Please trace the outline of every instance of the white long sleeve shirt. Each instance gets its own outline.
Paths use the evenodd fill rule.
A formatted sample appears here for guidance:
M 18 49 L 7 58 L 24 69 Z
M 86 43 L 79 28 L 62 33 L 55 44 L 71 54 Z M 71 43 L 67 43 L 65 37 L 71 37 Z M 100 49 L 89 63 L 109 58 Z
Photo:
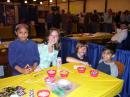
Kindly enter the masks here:
M 127 38 L 128 33 L 128 29 L 122 29 L 124 30 L 118 29 L 117 28 L 117 32 L 111 39 L 111 41 L 118 41 L 116 42 L 120 43 Z

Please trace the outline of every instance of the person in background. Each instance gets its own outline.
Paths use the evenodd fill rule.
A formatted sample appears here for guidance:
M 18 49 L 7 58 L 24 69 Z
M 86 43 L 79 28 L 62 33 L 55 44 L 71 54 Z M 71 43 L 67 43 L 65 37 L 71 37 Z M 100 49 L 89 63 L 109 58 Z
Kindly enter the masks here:
M 40 59 L 39 60 L 39 55 L 37 45 L 36 43 L 29 39 L 28 38 L 29 33 L 29 29 L 28 25 L 24 24 L 20 24 L 16 25 L 15 31 L 17 38 L 18 39 L 15 39 L 11 44 L 10 42 L 8 56 L 10 66 L 13 68 L 13 75 L 24 74 L 28 74 L 34 71 L 37 66 L 38 66 Z
M 71 34 L 72 32 L 71 33 L 72 29 L 72 15 L 69 11 L 66 15 L 66 30 L 67 34 Z
M 46 17 L 47 29 L 50 30 L 48 29 L 52 28 L 53 24 L 53 11 L 50 10 L 48 13 L 47 17 Z
M 94 10 L 94 11 L 91 17 L 91 20 L 92 32 L 93 33 L 99 32 L 99 27 L 100 29 L 99 24 L 99 16 L 97 10 Z
M 104 14 L 104 24 L 103 31 L 106 32 L 112 32 L 112 20 L 113 22 L 112 10 L 111 9 L 107 9 L 109 10 L 105 13 Z
M 122 23 L 126 23 L 127 19 L 127 10 L 123 12 L 122 11 L 120 18 L 120 22 Z
M 35 27 L 35 25 L 36 25 L 34 20 L 31 20 L 30 23 L 30 27 Z
M 53 28 L 51 29 L 50 30 L 47 43 L 39 44 L 38 47 L 39 52 L 40 56 L 40 63 L 37 69 L 39 70 L 40 68 L 40 70 L 44 68 L 47 68 L 51 66 L 56 66 L 57 64 L 57 60 L 59 45 L 58 40 L 59 42 L 59 30 L 55 28 Z
M 57 11 L 54 11 L 53 16 L 53 27 L 58 28 L 59 30 L 61 21 L 61 16 L 59 12 L 59 10 L 55 10 Z
M 102 57 L 98 64 L 97 69 L 98 70 L 110 75 L 115 76 L 113 77 L 118 77 L 118 68 L 114 61 L 112 59 L 114 56 L 114 51 L 108 48 L 105 48 L 102 53 Z
M 67 57 L 66 60 L 68 62 L 73 62 L 80 63 L 85 65 L 89 65 L 87 55 L 86 57 L 87 45 L 84 43 L 80 43 L 82 42 L 78 43 L 77 42 L 76 48 L 76 52 L 73 54 Z
M 126 24 L 122 23 L 121 25 L 120 23 L 120 28 L 118 29 L 117 27 L 117 32 L 111 39 L 111 41 L 118 44 L 122 43 L 122 41 L 126 39 L 128 34 L 128 30 Z
M 117 27 L 120 23 L 121 22 L 120 19 L 122 12 L 120 10 L 116 15 L 114 19 L 114 20 L 116 24 Z
M 130 22 L 130 11 L 128 11 L 127 18 L 127 23 L 129 26 Z
M 62 30 L 64 30 L 65 32 L 67 24 L 66 21 L 66 15 L 65 10 L 61 10 L 61 26 Z
M 78 29 L 78 33 L 85 33 L 84 20 L 84 14 L 82 13 L 80 13 L 78 17 L 79 19 L 77 27 Z

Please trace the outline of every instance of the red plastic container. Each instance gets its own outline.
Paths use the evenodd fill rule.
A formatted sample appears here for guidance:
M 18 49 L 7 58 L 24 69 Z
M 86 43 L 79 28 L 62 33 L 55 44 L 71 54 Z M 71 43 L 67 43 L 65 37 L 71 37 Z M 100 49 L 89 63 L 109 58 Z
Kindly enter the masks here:
M 77 69 L 79 73 L 85 73 L 86 69 L 85 67 L 78 67 Z
M 50 91 L 48 90 L 40 90 L 37 92 L 37 96 L 40 97 L 49 97 L 50 95 Z
M 48 70 L 47 72 L 49 77 L 55 77 L 56 73 L 56 70 Z
M 97 70 L 90 70 L 90 76 L 95 77 L 97 77 L 99 73 Z
M 61 70 L 60 72 L 60 76 L 63 78 L 67 78 L 69 74 L 70 73 L 66 70 Z

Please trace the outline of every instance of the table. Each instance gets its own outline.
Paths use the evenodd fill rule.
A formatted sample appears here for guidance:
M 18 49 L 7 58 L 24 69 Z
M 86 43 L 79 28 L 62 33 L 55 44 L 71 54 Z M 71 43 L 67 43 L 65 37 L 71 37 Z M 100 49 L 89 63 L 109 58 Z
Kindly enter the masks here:
M 94 34 L 87 33 L 81 34 L 73 34 L 69 35 L 70 37 L 68 38 L 75 39 L 81 41 L 95 41 L 99 40 L 97 41 L 104 40 L 110 40 L 113 35 L 114 34 L 100 32 L 98 32 Z
M 117 94 L 120 93 L 121 90 L 123 85 L 123 80 L 118 79 L 101 72 L 99 72 L 99 76 L 97 77 L 91 77 L 89 73 L 89 71 L 93 68 L 89 67 L 86 67 L 86 72 L 84 74 L 80 74 L 73 68 L 75 64 L 76 65 L 80 65 L 82 64 L 74 63 L 67 63 L 61 66 L 62 69 L 66 69 L 70 72 L 68 77 L 67 79 L 79 85 L 76 89 L 66 96 L 69 97 L 112 97 Z M 39 89 L 47 89 L 47 88 L 43 79 L 47 76 L 47 75 L 46 71 L 50 69 L 56 69 L 56 67 L 52 67 L 43 70 L 39 72 L 26 75 L 20 75 L 7 78 L 1 79 L 0 80 L 0 92 L 2 88 L 9 86 L 15 86 L 19 85 L 26 88 L 26 91 L 27 93 L 30 89 L 34 89 L 35 90 L 35 94 Z M 51 93 L 50 97 L 57 97 L 56 95 L 51 92 Z M 28 93 L 23 97 L 30 97 L 28 95 Z M 35 97 L 37 97 L 36 95 Z
M 13 27 L 11 26 L 2 26 L 4 27 L 0 27 L 0 39 L 10 39 L 15 38 L 15 34 L 13 32 Z
M 0 39 L 14 39 L 15 37 L 13 26 L 2 26 L 4 27 L 0 27 Z M 30 32 L 29 36 L 34 37 L 36 37 L 36 33 L 37 35 L 35 27 L 33 26 L 30 27 Z

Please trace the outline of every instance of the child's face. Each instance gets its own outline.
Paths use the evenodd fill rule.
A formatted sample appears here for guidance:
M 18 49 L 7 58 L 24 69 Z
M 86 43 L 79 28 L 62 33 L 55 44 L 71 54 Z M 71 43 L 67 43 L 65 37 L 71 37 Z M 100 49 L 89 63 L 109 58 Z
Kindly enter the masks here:
M 49 36 L 48 38 L 48 42 L 51 44 L 56 44 L 58 42 L 59 38 L 58 32 L 57 31 L 53 31 Z
M 83 47 L 79 47 L 78 50 L 78 54 L 81 54 L 79 55 L 84 56 L 86 53 L 87 48 L 85 46 Z
M 16 34 L 18 38 L 22 41 L 26 41 L 28 37 L 28 30 L 24 28 L 21 28 L 17 30 Z
M 120 27 L 121 30 L 126 29 L 127 29 L 127 28 L 126 24 L 121 24 Z
M 112 54 L 110 50 L 107 50 L 103 51 L 102 55 L 102 59 L 107 62 L 108 60 L 109 62 L 112 58 Z

